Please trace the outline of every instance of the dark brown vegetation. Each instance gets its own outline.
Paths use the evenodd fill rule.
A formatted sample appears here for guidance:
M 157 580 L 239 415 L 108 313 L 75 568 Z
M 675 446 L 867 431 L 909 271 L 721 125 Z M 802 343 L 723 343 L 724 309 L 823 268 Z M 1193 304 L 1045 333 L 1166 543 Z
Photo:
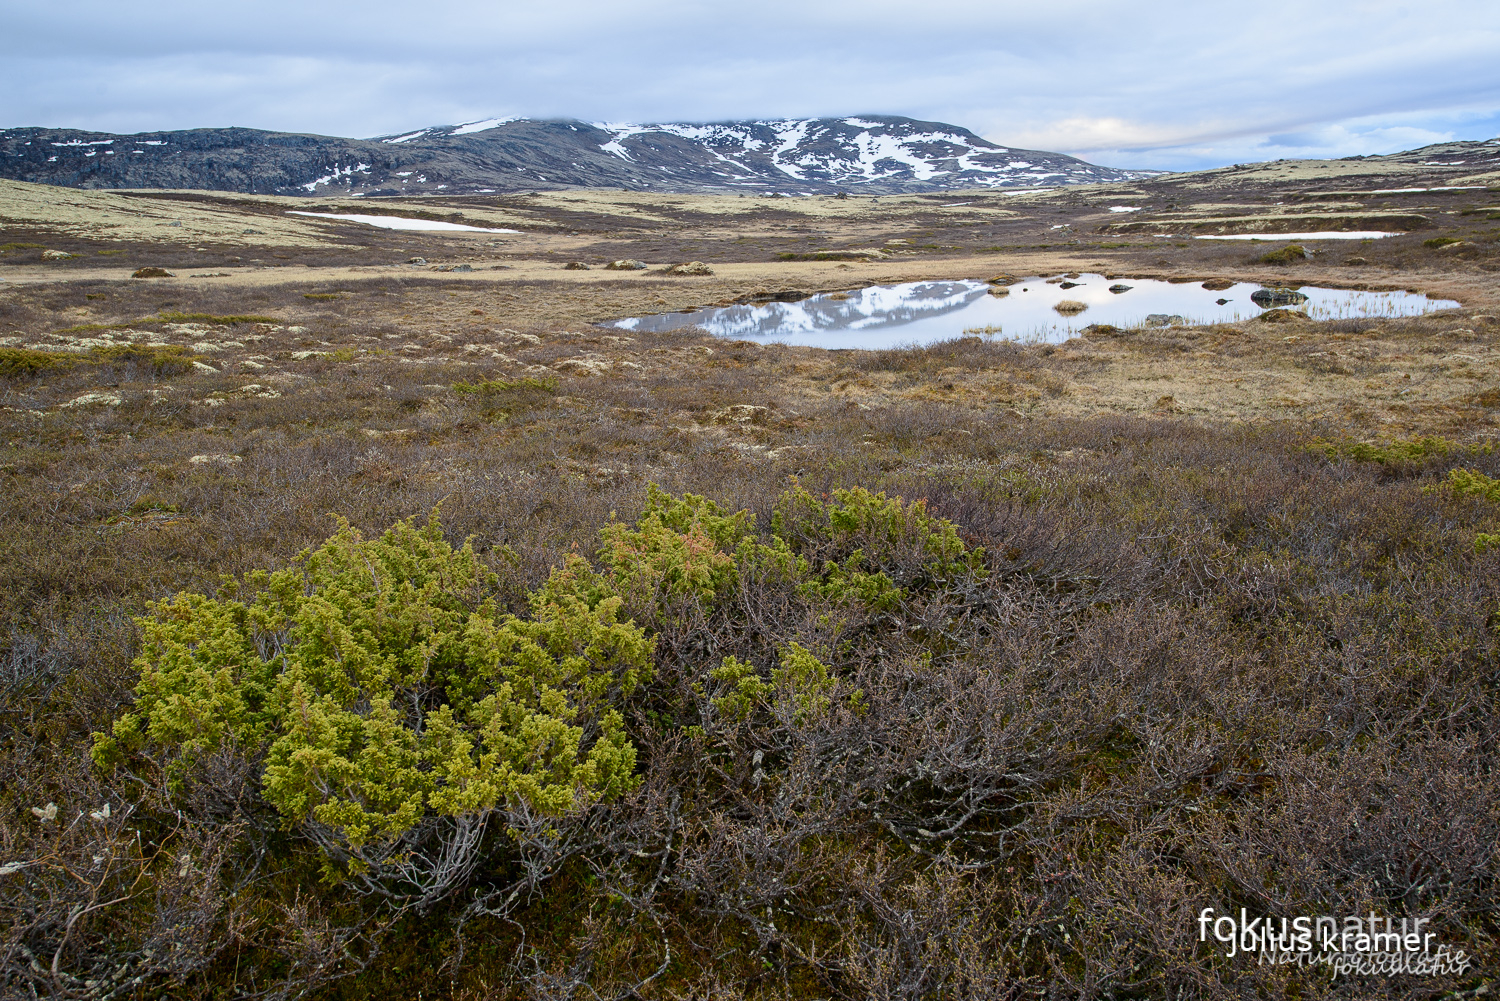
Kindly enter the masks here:
M 5 387 L 0 623 L 5 631 L 1 831 L 4 862 L 4 985 L 17 996 L 622 997 L 1433 997 L 1478 986 L 1495 964 L 1498 553 L 1475 554 L 1475 534 L 1500 530 L 1500 509 L 1440 487 L 1455 467 L 1500 475 L 1500 457 L 1473 443 L 1356 448 L 1343 429 L 1315 424 L 1210 425 L 1174 418 L 1024 418 L 1007 408 L 912 400 L 866 405 L 789 388 L 811 353 L 662 336 L 633 348 L 658 367 L 586 377 L 524 373 L 607 345 L 589 331 L 493 332 L 480 362 L 447 360 L 344 318 L 333 301 L 305 335 L 273 330 L 254 346 L 281 375 L 215 375 L 79 357 L 74 366 L 12 366 Z M 907 589 L 898 606 L 827 605 L 750 576 L 727 602 L 631 606 L 656 641 L 656 677 L 627 720 L 643 785 L 623 800 L 554 819 L 507 814 L 475 871 L 429 901 L 320 879 L 317 849 L 258 798 L 258 764 L 227 747 L 181 788 L 140 785 L 92 766 L 85 748 L 129 703 L 144 602 L 187 589 L 212 594 L 222 575 L 279 567 L 332 532 L 331 511 L 370 533 L 439 505 L 449 539 L 469 538 L 499 577 L 493 595 L 512 610 L 569 552 L 594 553 L 602 526 L 640 511 L 648 481 L 752 511 L 762 531 L 793 476 L 816 494 L 853 485 L 925 501 L 985 553 L 985 573 L 932 581 L 899 539 L 866 539 L 866 555 Z M 1197 940 L 1197 913 L 1208 907 L 1274 915 L 1369 913 L 1420 918 L 1476 962 L 1462 977 L 1352 979 L 1225 958 Z M 818 652 L 838 682 L 832 711 L 808 719 L 770 713 L 730 726 L 704 717 L 708 672 L 731 654 L 767 671 L 789 640 Z M 850 354 L 833 368 L 918 382 L 1002 368 L 1043 378 L 1056 354 L 970 339 L 913 351 Z M 343 329 L 393 347 L 348 358 L 291 355 Z M 119 405 L 54 405 L 102 388 L 121 394 Z M 267 304 L 202 301 L 177 306 L 250 314 Z M 172 320 L 260 319 L 193 312 Z
M 1497 477 L 1492 307 L 1406 320 L 1306 321 L 1129 330 L 1100 326 L 1065 344 L 1028 346 L 971 337 L 904 351 L 832 352 L 589 327 L 604 316 L 685 307 L 710 286 L 630 274 L 585 289 L 548 280 L 476 285 L 411 271 L 326 281 L 313 268 L 255 288 L 85 279 L 0 292 L 0 996 L 60 998 L 1441 998 L 1489 991 L 1496 966 L 1500 617 L 1500 512 L 1491 494 L 1453 488 L 1454 469 Z M 771 574 L 745 574 L 721 600 L 632 594 L 628 614 L 653 637 L 655 674 L 625 714 L 641 785 L 625 797 L 553 818 L 508 805 L 486 819 L 473 870 L 452 865 L 442 881 L 326 877 L 316 829 L 286 822 L 262 797 L 258 754 L 228 743 L 189 772 L 96 768 L 88 748 L 133 704 L 146 603 L 289 562 L 333 533 L 337 513 L 368 535 L 439 508 L 446 538 L 471 545 L 497 577 L 486 594 L 512 613 L 571 553 L 599 562 L 600 529 L 638 517 L 651 483 L 753 512 L 761 540 L 793 482 L 819 496 L 858 486 L 925 503 L 985 555 L 977 570 L 936 572 L 908 533 L 793 540 L 814 566 L 861 556 L 903 588 L 899 601 L 808 593 Z M 1369 914 L 1418 919 L 1473 962 L 1461 975 L 1329 978 L 1328 969 L 1261 965 L 1198 939 L 1202 908 L 1273 916 Z M 935 202 L 928 225 L 901 229 L 915 258 L 965 257 L 1026 275 L 1003 251 L 1036 242 L 1108 255 L 1121 273 L 1232 274 L 1265 251 L 1240 244 L 1050 230 L 1109 204 L 1080 189 L 1016 222 L 968 226 Z M 557 259 L 747 260 L 876 244 L 867 232 L 833 243 L 767 199 L 768 236 L 701 235 L 718 219 L 683 207 L 622 234 L 575 210 L 536 209 L 538 223 L 583 233 L 591 247 Z M 1496 260 L 1493 223 L 1482 211 L 1448 219 L 1449 244 L 1424 232 L 1355 247 L 1388 287 L 1424 273 L 1484 282 Z M 712 708 L 726 655 L 768 678 L 788 642 L 814 652 L 831 674 L 826 712 L 769 704 L 732 721 Z M 362 246 L 259 253 L 279 264 L 379 262 L 458 247 L 433 237 L 371 234 Z M 132 245 L 121 264 L 219 267 L 224 255 Z M 0 262 L 26 264 L 47 248 L 96 253 L 89 241 L 21 234 Z M 800 295 L 725 276 L 710 293 L 728 300 Z M 1152 189 L 1146 212 L 1176 212 L 1177 181 Z M 410 872 L 441 870 L 437 841 L 419 844 Z M 1454 209 L 1489 211 L 1490 191 L 1450 196 Z M 1425 211 L 1426 195 L 1381 197 L 1397 209 Z

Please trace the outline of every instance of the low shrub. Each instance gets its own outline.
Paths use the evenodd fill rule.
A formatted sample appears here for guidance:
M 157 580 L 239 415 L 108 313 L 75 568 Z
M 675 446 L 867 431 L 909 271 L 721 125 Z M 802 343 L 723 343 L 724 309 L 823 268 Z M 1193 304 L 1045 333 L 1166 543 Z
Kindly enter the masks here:
M 148 372 L 151 376 L 161 378 L 184 374 L 192 370 L 195 357 L 186 348 L 178 346 L 150 346 L 124 344 L 91 348 L 87 353 L 47 351 L 11 348 L 0 348 L 0 378 L 11 379 L 34 378 L 46 372 L 60 372 L 83 365 L 116 366 L 129 367 Z
M 484 593 L 494 582 L 467 545 L 456 551 L 443 540 L 435 513 L 423 528 L 400 522 L 378 539 L 365 540 L 348 525 L 283 571 L 255 573 L 226 585 L 218 599 L 188 592 L 154 605 L 145 619 L 135 704 L 107 733 L 95 734 L 93 757 L 101 767 L 150 772 L 162 768 L 169 788 L 183 790 L 205 758 L 228 749 L 259 764 L 261 794 L 284 820 L 323 848 L 332 876 L 416 885 L 430 898 L 473 866 L 453 854 L 479 850 L 468 834 L 501 808 L 555 815 L 614 798 L 635 785 L 635 755 L 618 708 L 651 673 L 651 643 L 637 626 L 617 621 L 621 602 L 580 559 L 568 562 L 531 596 L 528 618 L 502 614 Z M 438 865 L 413 872 L 412 853 L 447 836 Z
M 236 314 L 224 315 L 204 313 L 162 312 L 156 317 L 160 322 L 173 323 L 192 323 L 230 326 L 240 324 L 279 324 L 285 321 L 273 317 L 253 314 L 241 315 Z
M 1289 244 L 1281 249 L 1268 252 L 1257 259 L 1261 263 L 1275 265 L 1287 265 L 1303 261 L 1311 256 L 1302 245 Z
M 193 370 L 193 364 L 196 359 L 185 347 L 168 345 L 162 346 L 119 345 L 92 348 L 85 357 L 88 361 L 103 365 L 128 366 L 144 370 L 156 377 L 169 377 L 184 374 Z
M 513 416 L 546 406 L 557 395 L 558 381 L 553 378 L 524 377 L 511 380 L 498 379 L 473 382 L 460 381 L 453 384 L 453 392 L 473 406 L 483 415 L 489 418 Z
M 33 378 L 47 371 L 55 371 L 69 368 L 77 363 L 77 356 L 67 353 L 5 347 L 0 349 L 0 378 L 9 379 Z
M 1487 455 L 1494 447 L 1488 444 L 1470 448 L 1440 437 L 1426 436 L 1403 440 L 1395 440 L 1382 443 L 1342 441 L 1332 442 L 1320 439 L 1314 440 L 1312 447 L 1331 458 L 1345 458 L 1358 462 L 1371 462 L 1386 466 L 1418 464 L 1433 460 L 1446 458 L 1456 453 L 1467 452 Z

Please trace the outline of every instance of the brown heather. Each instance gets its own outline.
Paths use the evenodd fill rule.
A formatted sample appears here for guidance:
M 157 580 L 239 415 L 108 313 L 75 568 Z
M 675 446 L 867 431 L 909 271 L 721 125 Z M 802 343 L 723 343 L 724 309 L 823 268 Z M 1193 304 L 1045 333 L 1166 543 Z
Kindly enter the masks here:
M 1479 996 L 1500 964 L 1495 909 L 1500 862 L 1500 551 L 1476 552 L 1475 536 L 1500 531 L 1500 508 L 1445 486 L 1455 468 L 1496 477 L 1492 308 L 1409 319 L 1098 331 L 1058 347 L 966 339 L 909 350 L 843 353 L 601 329 L 587 321 L 748 294 L 715 266 L 711 297 L 681 279 L 575 273 L 597 284 L 466 285 L 438 275 L 214 287 L 100 281 L 28 287 L 0 294 L 0 323 L 29 354 L 4 370 L 0 400 L 0 995 L 45 998 L 881 998 L 1435 998 Z M 854 485 L 925 503 L 984 553 L 984 572 L 935 579 L 897 539 L 865 547 L 907 591 L 895 607 L 824 606 L 770 576 L 744 575 L 726 601 L 630 606 L 655 641 L 655 676 L 625 720 L 642 783 L 625 797 L 556 819 L 511 811 L 475 870 L 423 905 L 320 876 L 318 853 L 261 799 L 256 756 L 226 745 L 187 774 L 96 769 L 87 748 L 130 705 L 145 605 L 186 590 L 212 595 L 224 576 L 280 568 L 333 533 L 337 513 L 368 535 L 438 507 L 448 541 L 470 540 L 512 612 L 571 554 L 594 557 L 603 526 L 639 515 L 650 483 L 752 512 L 762 534 L 793 479 L 817 496 Z M 1199 912 L 1276 916 L 1369 914 L 1418 919 L 1474 963 L 1461 975 L 1331 978 L 1325 968 L 1261 965 L 1198 939 Z M 704 728 L 704 685 L 728 655 L 767 671 L 789 642 L 816 652 L 838 684 L 829 711 Z M 106 333 L 140 348 L 89 350 Z

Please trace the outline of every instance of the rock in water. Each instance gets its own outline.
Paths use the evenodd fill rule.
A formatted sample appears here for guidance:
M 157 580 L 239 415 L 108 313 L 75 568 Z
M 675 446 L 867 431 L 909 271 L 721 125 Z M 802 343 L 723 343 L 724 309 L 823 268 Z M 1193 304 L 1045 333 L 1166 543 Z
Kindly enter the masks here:
M 1298 305 L 1309 300 L 1308 296 L 1290 288 L 1262 288 L 1252 293 L 1250 297 L 1255 304 L 1263 308 Z
M 1002 273 L 987 280 L 988 284 L 996 286 L 1008 286 L 1017 283 L 1018 279 L 1011 275 Z
M 1202 283 L 1200 286 L 1206 290 L 1217 291 L 1222 291 L 1230 288 L 1236 283 L 1227 279 L 1212 279 Z
M 1116 284 L 1109 286 L 1108 291 L 1115 294 L 1121 294 L 1132 289 L 1134 287 L 1124 284 Z
M 1086 283 L 1073 282 L 1071 281 L 1064 281 L 1059 284 L 1059 287 L 1066 290 L 1075 287 L 1079 287 Z

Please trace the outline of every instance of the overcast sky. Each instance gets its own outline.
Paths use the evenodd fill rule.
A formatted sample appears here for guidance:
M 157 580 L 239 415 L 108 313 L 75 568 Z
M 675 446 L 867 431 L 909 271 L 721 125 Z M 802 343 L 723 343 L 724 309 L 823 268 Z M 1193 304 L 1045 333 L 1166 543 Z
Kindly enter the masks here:
M 1107 165 L 1182 169 L 1287 157 L 1385 153 L 1449 139 L 1486 139 L 1500 135 L 1500 3 L 1493 0 L 1223 2 L 1167 0 L 1142 5 L 1082 0 L 1024 4 L 978 0 L 760 0 L 754 4 L 704 0 L 452 0 L 442 3 L 198 0 L 0 2 L 1 126 L 50 126 L 121 132 L 231 125 L 363 137 L 509 114 L 623 122 L 701 121 L 886 113 L 959 124 L 1001 144 L 1067 152 Z

